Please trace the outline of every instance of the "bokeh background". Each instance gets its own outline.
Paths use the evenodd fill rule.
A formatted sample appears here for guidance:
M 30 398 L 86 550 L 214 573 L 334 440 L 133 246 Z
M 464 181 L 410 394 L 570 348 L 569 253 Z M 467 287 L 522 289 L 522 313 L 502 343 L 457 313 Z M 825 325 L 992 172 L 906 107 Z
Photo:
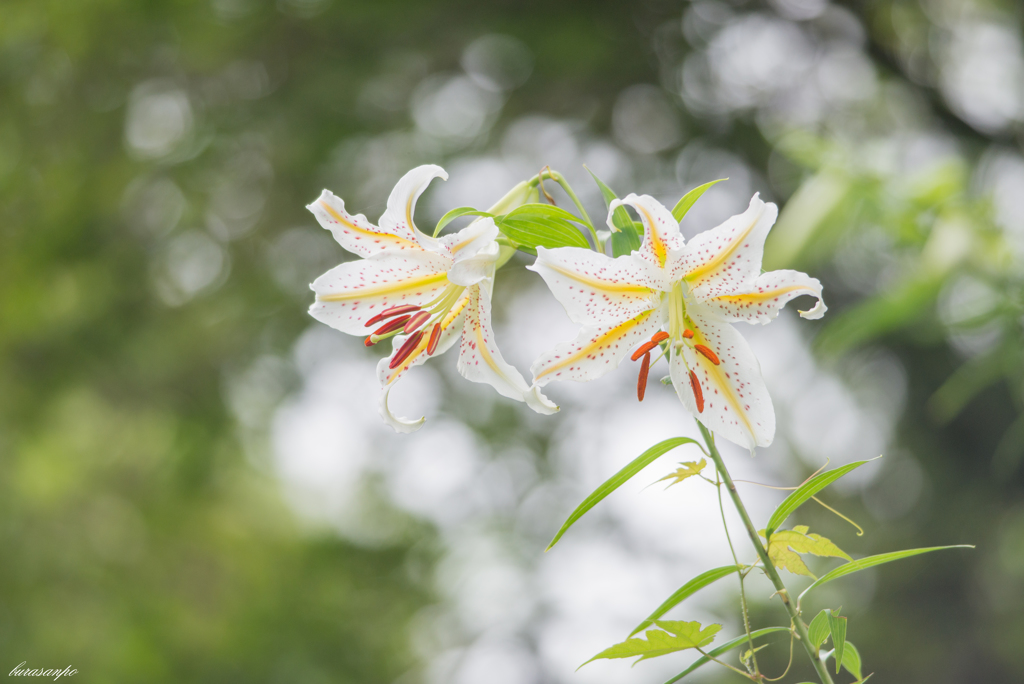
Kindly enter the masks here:
M 724 176 L 683 221 L 688 236 L 742 210 L 755 191 L 783 208 L 767 249 L 766 267 L 803 269 L 823 280 L 830 314 L 817 323 L 787 313 L 769 327 L 742 327 L 760 357 L 779 417 L 777 441 L 754 459 L 734 448 L 726 454 L 739 478 L 791 486 L 821 465 L 886 454 L 833 487 L 825 499 L 862 524 L 865 535 L 819 508 L 797 516 L 856 556 L 915 546 L 974 542 L 978 549 L 912 559 L 830 585 L 808 608 L 844 606 L 851 638 L 879 683 L 1024 681 L 1024 346 L 1024 58 L 1021 5 L 1013 0 L 811 0 L 575 3 L 442 0 L 4 0 L 0 12 L 0 667 L 76 667 L 77 681 L 465 684 L 660 682 L 689 663 L 684 653 L 638 665 L 606 661 L 575 667 L 626 633 L 668 594 L 699 571 L 728 562 L 712 487 L 691 481 L 668 490 L 645 486 L 673 468 L 669 455 L 603 503 L 546 555 L 542 550 L 571 508 L 597 484 L 660 438 L 696 432 L 670 391 L 653 381 L 644 404 L 635 401 L 631 368 L 593 384 L 549 387 L 563 412 L 543 418 L 457 376 L 453 354 L 416 369 L 392 396 L 397 412 L 429 419 L 420 433 L 395 436 L 376 417 L 375 350 L 306 316 L 312 278 L 348 257 L 303 207 L 327 187 L 376 220 L 397 177 L 417 163 L 441 162 L 452 178 L 431 188 L 417 212 L 426 227 L 454 205 L 487 205 L 548 163 L 570 179 L 596 218 L 605 214 L 584 162 L 619 192 L 647 192 L 670 204 L 695 185 Z M 520 254 L 498 275 L 496 328 L 505 355 L 525 372 L 534 356 L 575 331 Z M 734 584 L 723 581 L 673 611 L 672 618 L 722 622 L 729 637 L 739 632 Z M 750 586 L 757 626 L 784 623 L 766 582 Z M 761 519 L 781 498 L 780 492 L 741 485 Z M 783 671 L 786 640 L 760 653 L 769 675 Z M 734 675 L 705 668 L 698 681 L 733 681 Z M 812 679 L 799 661 L 787 681 Z

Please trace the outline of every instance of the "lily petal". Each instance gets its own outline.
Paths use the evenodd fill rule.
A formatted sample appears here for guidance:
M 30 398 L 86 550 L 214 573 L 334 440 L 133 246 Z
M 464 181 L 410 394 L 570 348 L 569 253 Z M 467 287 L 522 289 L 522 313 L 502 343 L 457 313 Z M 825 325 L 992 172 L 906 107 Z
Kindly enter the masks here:
M 442 236 L 438 241 L 453 257 L 457 263 L 460 259 L 472 258 L 477 252 L 491 244 L 500 232 L 491 217 L 483 217 L 472 222 L 458 232 Z
M 743 336 L 724 320 L 699 305 L 690 305 L 687 312 L 694 326 L 694 343 L 705 345 L 714 351 L 720 361 L 719 366 L 687 345 L 673 353 L 670 365 L 670 375 L 677 394 L 688 410 L 703 424 L 718 435 L 752 450 L 757 446 L 769 446 L 773 440 L 775 429 L 775 417 L 771 399 L 761 373 L 759 363 Z M 692 369 L 701 385 L 704 401 L 704 412 L 697 411 L 689 376 Z
M 614 259 L 593 251 L 569 247 L 550 249 L 537 247 L 538 257 L 534 264 L 527 268 L 540 274 L 554 295 L 565 309 L 571 320 L 581 325 L 602 326 L 630 319 L 655 306 L 659 292 L 668 287 L 659 271 L 637 255 L 625 255 Z
M 389 425 L 399 432 L 411 432 L 417 430 L 423 423 L 425 419 L 411 420 L 395 416 L 390 410 L 388 404 L 388 395 L 397 382 L 410 368 L 420 365 L 432 356 L 438 356 L 452 347 L 462 331 L 465 318 L 465 307 L 468 302 L 468 297 L 463 297 L 452 309 L 442 322 L 442 332 L 433 355 L 428 355 L 426 351 L 430 335 L 423 335 L 416 349 L 409 355 L 405 361 L 395 368 L 390 367 L 391 361 L 404 344 L 408 336 L 398 335 L 393 338 L 393 350 L 390 356 L 379 361 L 377 367 L 377 375 L 382 387 L 378 406 L 380 414 Z
M 817 301 L 814 307 L 807 311 L 800 311 L 800 316 L 807 319 L 817 319 L 822 317 L 827 310 L 822 297 L 822 287 L 820 282 L 804 273 L 791 270 L 777 270 L 760 275 L 754 283 L 750 292 L 742 294 L 724 295 L 708 299 L 701 302 L 730 321 L 742 321 L 765 324 L 773 320 L 789 301 L 801 295 L 808 295 L 816 297 Z
M 389 197 L 386 210 L 378 222 L 381 228 L 394 235 L 417 242 L 424 250 L 437 250 L 437 240 L 420 232 L 415 225 L 413 217 L 417 200 L 433 179 L 439 177 L 447 181 L 448 175 L 444 169 L 436 165 L 422 165 L 407 172 L 394 187 Z
M 615 209 L 623 205 L 631 205 L 638 213 L 646 231 L 639 252 L 640 256 L 660 268 L 665 268 L 670 252 L 681 250 L 685 244 L 679 230 L 679 224 L 668 209 L 650 195 L 637 195 L 632 193 L 622 200 L 613 200 L 609 207 L 608 224 L 614 229 L 612 218 Z
M 491 320 L 492 281 L 488 279 L 467 289 L 468 302 L 458 365 L 459 372 L 470 381 L 490 384 L 503 396 L 519 401 L 524 401 L 534 410 L 540 413 L 549 414 L 556 412 L 559 408 L 547 399 L 536 386 L 529 386 L 519 371 L 504 360 L 495 344 Z
M 388 406 L 389 396 L 392 386 L 389 386 L 382 391 L 378 401 L 378 409 L 381 416 L 387 424 L 397 432 L 402 433 L 410 433 L 419 429 L 425 421 L 425 416 L 415 420 L 399 417 L 393 414 Z
M 449 280 L 455 284 L 468 287 L 477 284 L 483 280 L 493 278 L 495 268 L 500 252 L 500 247 L 492 238 L 490 242 L 486 242 L 484 247 L 475 251 L 472 255 L 461 259 L 456 256 L 456 261 L 449 271 L 448 276 Z
M 778 211 L 774 203 L 764 203 L 755 193 L 745 213 L 730 218 L 717 227 L 697 235 L 687 245 L 682 254 L 682 270 L 694 296 L 699 300 L 725 295 L 749 292 L 761 269 L 764 241 L 776 219 Z
M 368 257 L 387 249 L 409 249 L 420 250 L 421 248 L 412 235 L 393 235 L 369 222 L 363 214 L 351 215 L 345 210 L 344 201 L 327 190 L 323 190 L 321 196 L 307 207 L 316 217 L 321 226 L 331 231 L 337 242 L 345 249 L 363 257 Z
M 449 283 L 446 273 L 452 261 L 447 257 L 420 250 L 399 252 L 388 251 L 366 259 L 343 263 L 317 278 L 310 287 L 316 294 L 316 301 L 310 306 L 309 313 L 319 321 L 348 334 L 365 335 L 372 331 L 364 326 L 369 319 L 387 308 L 401 304 L 424 305 L 436 297 Z
M 586 381 L 596 379 L 615 369 L 626 355 L 639 343 L 649 338 L 663 323 L 664 315 L 660 309 L 651 308 L 631 318 L 612 325 L 583 328 L 574 340 L 557 345 L 554 349 L 540 356 L 531 367 L 535 385 L 541 387 L 554 380 Z

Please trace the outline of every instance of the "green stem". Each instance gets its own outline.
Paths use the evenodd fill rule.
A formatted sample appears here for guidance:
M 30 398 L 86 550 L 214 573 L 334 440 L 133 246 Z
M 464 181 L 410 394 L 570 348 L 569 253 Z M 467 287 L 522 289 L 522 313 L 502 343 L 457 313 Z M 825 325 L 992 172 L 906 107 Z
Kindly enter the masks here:
M 739 581 L 741 600 L 741 607 L 746 635 L 751 653 L 751 658 L 755 675 L 760 675 L 756 654 L 756 650 L 751 633 L 748 606 L 745 595 L 744 578 L 744 567 L 740 564 L 732 542 L 725 516 L 721 488 L 721 475 L 716 471 L 716 487 L 721 517 L 728 544 L 737 569 L 737 573 Z
M 736 489 L 735 485 L 715 444 L 712 434 L 698 420 L 698 425 L 703 436 L 711 457 L 728 490 L 737 511 L 746 529 L 751 542 L 762 562 L 766 574 L 774 586 L 790 617 L 798 638 L 807 654 L 822 684 L 833 684 L 833 681 L 824 663 L 818 658 L 817 649 L 810 641 L 805 623 L 801 620 L 798 610 L 791 600 L 787 589 L 767 553 Z

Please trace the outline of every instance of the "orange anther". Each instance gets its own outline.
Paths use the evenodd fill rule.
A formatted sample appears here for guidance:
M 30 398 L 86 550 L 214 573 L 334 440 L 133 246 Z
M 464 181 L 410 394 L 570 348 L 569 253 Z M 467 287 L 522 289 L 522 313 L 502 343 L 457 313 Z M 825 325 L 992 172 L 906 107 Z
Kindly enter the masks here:
M 651 342 L 658 344 L 665 340 L 669 338 L 669 334 L 664 331 L 660 331 L 651 338 Z
M 394 369 L 400 365 L 410 356 L 421 340 L 423 336 L 423 331 L 419 330 L 409 337 L 395 355 L 389 364 L 389 369 Z
M 406 316 L 402 316 L 386 323 L 378 329 L 373 332 L 373 335 L 379 336 L 393 332 L 402 328 L 411 317 L 407 315 Z
M 689 329 L 685 329 L 683 333 L 683 337 L 687 339 L 690 339 L 694 337 L 694 333 L 693 331 Z
M 657 343 L 653 341 L 649 341 L 640 346 L 631 356 L 631 360 L 635 361 L 645 354 L 649 353 L 650 350 L 657 346 Z
M 437 347 L 441 331 L 442 331 L 440 323 L 435 323 L 431 332 L 427 347 L 427 352 L 428 356 L 433 354 Z
M 698 344 L 693 346 L 695 350 L 704 356 L 715 365 L 720 365 L 720 361 L 716 354 L 711 349 L 704 345 Z
M 695 373 L 691 369 L 689 376 L 691 386 L 695 399 L 697 408 L 699 413 L 702 413 L 704 409 L 704 400 L 700 384 Z
M 418 311 L 421 307 L 414 305 L 400 305 L 402 306 L 391 307 L 383 311 L 370 319 L 365 323 L 365 327 L 369 327 L 387 318 L 407 313 L 411 313 L 413 311 Z
M 404 333 L 409 334 L 413 332 L 427 321 L 430 317 L 430 313 L 426 311 L 419 311 L 408 320 L 403 329 Z
M 651 357 L 649 352 L 644 355 L 638 379 L 637 392 L 638 400 L 643 401 L 647 384 Z

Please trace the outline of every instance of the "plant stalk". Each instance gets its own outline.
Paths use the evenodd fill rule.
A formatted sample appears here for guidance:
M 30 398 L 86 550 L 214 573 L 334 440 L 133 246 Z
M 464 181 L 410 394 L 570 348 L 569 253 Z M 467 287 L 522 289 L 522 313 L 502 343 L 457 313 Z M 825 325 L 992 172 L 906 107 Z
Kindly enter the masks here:
M 805 623 L 801 619 L 796 607 L 791 600 L 787 589 L 769 557 L 738 493 L 734 483 L 714 442 L 712 434 L 698 421 L 699 427 L 711 456 L 747 531 L 750 540 L 762 562 L 766 574 L 774 586 L 790 617 L 798 638 L 807 654 L 819 677 L 822 684 L 834 684 L 825 664 L 818 657 L 817 650 L 810 641 Z

